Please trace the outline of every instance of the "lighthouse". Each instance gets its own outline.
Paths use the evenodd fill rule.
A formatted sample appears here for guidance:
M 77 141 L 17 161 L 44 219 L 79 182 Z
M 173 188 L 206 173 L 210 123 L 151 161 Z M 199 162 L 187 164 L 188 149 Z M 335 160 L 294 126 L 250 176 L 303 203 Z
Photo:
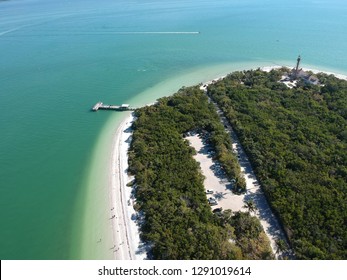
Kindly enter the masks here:
M 301 60 L 301 56 L 299 55 L 297 59 L 297 62 L 294 74 L 294 78 L 296 79 L 298 75 L 300 62 Z

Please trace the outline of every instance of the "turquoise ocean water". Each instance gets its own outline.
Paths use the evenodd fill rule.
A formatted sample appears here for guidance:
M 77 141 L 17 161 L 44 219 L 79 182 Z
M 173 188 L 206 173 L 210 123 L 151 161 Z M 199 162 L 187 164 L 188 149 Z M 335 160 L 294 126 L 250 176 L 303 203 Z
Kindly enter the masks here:
M 158 97 L 172 93 L 179 88 L 211 79 L 235 70 L 268 65 L 294 65 L 297 56 L 301 53 L 303 66 L 347 74 L 347 2 L 343 0 L 295 0 L 291 1 L 273 0 L 211 0 L 135 0 L 131 1 L 115 0 L 9 0 L 0 2 L 0 241 L 0 259 L 111 259 L 110 247 L 109 200 L 107 193 L 107 185 L 112 138 L 118 124 L 127 113 L 103 112 L 92 113 L 89 108 L 101 99 L 104 103 L 142 105 L 153 101 Z M 103 237 L 102 245 L 95 242 Z

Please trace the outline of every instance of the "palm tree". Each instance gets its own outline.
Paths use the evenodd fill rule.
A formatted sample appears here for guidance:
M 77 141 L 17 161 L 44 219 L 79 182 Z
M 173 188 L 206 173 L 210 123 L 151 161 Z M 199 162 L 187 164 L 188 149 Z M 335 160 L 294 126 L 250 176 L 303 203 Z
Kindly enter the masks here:
M 278 238 L 275 241 L 277 249 L 276 247 L 276 254 L 279 255 L 283 253 L 285 253 L 288 248 L 286 241 L 282 239 Z
M 255 205 L 255 202 L 253 200 L 249 200 L 247 201 L 246 201 L 244 206 L 243 207 L 243 208 L 247 208 L 248 210 L 248 212 L 253 213 L 251 212 L 256 212 L 257 208 Z

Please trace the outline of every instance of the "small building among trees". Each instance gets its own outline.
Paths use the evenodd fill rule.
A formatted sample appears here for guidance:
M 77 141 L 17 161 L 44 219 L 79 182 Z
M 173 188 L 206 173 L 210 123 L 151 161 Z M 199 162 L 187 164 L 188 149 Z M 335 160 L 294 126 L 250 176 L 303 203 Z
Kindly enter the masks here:
M 298 68 L 300 67 L 301 56 L 299 55 L 297 59 L 297 62 L 296 67 L 291 70 L 290 76 L 291 80 L 295 80 L 302 79 L 306 83 L 314 85 L 320 85 L 320 82 L 318 78 L 314 75 L 309 72 L 304 71 L 302 68 Z

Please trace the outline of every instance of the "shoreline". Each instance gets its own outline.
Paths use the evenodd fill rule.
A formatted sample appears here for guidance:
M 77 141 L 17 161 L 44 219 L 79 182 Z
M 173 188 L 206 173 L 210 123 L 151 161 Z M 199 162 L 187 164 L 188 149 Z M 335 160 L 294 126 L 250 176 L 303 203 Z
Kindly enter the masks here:
M 112 247 L 114 259 L 119 260 L 138 260 L 146 258 L 146 252 L 140 251 L 139 248 L 141 244 L 139 234 L 139 229 L 134 218 L 136 213 L 133 207 L 134 203 L 131 193 L 133 189 L 126 185 L 133 179 L 127 174 L 128 162 L 128 152 L 130 144 L 129 138 L 133 135 L 130 129 L 135 117 L 130 113 L 127 117 L 122 120 L 117 129 L 114 135 L 112 153 L 112 163 L 110 169 L 110 183 L 109 194 L 111 206 L 110 213 L 110 220 L 112 228 L 112 234 L 114 247 Z
M 347 80 L 347 75 L 328 71 L 320 70 L 313 68 L 309 68 L 303 67 L 301 68 L 305 71 L 310 71 L 315 74 L 322 73 L 329 75 L 332 75 L 339 79 L 346 80 Z M 294 67 L 292 66 L 293 67 L 286 65 L 282 66 L 272 66 L 258 67 L 263 71 L 268 72 L 274 69 L 279 69 L 283 67 L 285 67 L 291 69 Z
M 266 66 L 252 67 L 247 69 L 237 70 L 233 70 L 227 74 L 211 79 L 201 83 L 202 86 L 200 87 L 202 90 L 210 84 L 225 78 L 226 77 L 230 74 L 237 71 L 243 71 L 254 70 L 259 69 L 266 72 L 269 72 L 274 69 L 279 69 L 283 67 L 290 69 L 294 68 L 292 67 L 294 66 L 283 65 L 269 65 L 271 66 Z M 310 71 L 314 74 L 323 73 L 323 74 L 332 75 L 339 79 L 346 80 L 347 82 L 347 74 L 342 74 L 334 72 L 322 70 L 319 70 L 315 68 L 310 68 L 302 67 L 303 72 L 304 71 Z
M 116 131 L 113 135 L 112 145 L 111 164 L 109 172 L 109 198 L 111 207 L 110 212 L 110 220 L 112 231 L 112 236 L 114 245 L 113 252 L 114 259 L 119 260 L 141 260 L 146 258 L 146 250 L 141 249 L 141 245 L 139 228 L 136 224 L 136 213 L 133 207 L 135 199 L 131 197 L 132 188 L 126 186 L 132 179 L 127 175 L 128 161 L 128 152 L 130 143 L 129 138 L 133 135 L 130 129 L 132 122 L 136 119 L 130 112 L 121 122 L 117 127 Z M 324 73 L 329 75 L 333 75 L 337 78 L 347 80 L 347 75 L 303 67 L 303 71 L 311 71 L 314 73 Z M 291 68 L 287 66 L 274 65 L 272 66 L 256 67 L 248 69 L 238 70 L 231 70 L 231 72 L 259 69 L 263 71 L 269 71 L 283 67 Z M 207 81 L 201 82 L 202 86 L 201 88 L 226 77 L 229 73 Z M 272 249 L 275 249 L 274 240 L 270 240 Z

